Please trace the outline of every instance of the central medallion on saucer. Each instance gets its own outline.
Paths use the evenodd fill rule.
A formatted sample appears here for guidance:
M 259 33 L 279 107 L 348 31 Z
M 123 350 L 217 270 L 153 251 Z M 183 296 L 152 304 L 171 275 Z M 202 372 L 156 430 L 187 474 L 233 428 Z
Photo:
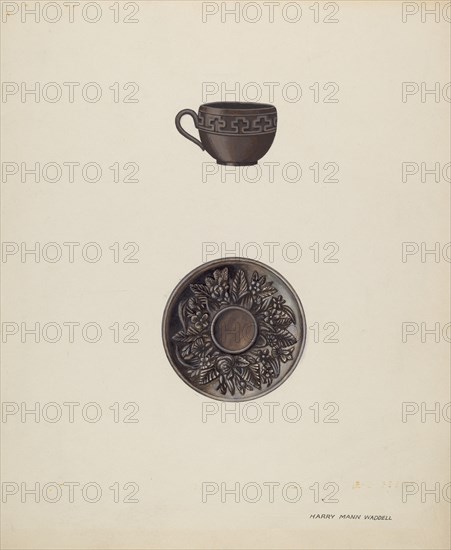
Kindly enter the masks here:
M 221 351 L 232 354 L 239 354 L 249 349 L 255 343 L 258 333 L 258 326 L 256 320 L 250 311 L 242 307 L 236 306 L 230 306 L 219 311 L 214 318 L 211 325 L 211 336 L 214 343 Z

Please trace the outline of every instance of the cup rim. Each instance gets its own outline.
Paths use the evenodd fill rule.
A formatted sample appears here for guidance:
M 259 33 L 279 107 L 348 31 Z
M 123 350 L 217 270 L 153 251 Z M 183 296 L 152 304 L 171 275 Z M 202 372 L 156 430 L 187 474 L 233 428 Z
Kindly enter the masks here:
M 211 102 L 202 104 L 199 109 L 203 108 L 224 114 L 251 114 L 264 111 L 276 111 L 276 107 L 272 104 L 251 102 L 230 102 L 222 101 L 220 102 Z

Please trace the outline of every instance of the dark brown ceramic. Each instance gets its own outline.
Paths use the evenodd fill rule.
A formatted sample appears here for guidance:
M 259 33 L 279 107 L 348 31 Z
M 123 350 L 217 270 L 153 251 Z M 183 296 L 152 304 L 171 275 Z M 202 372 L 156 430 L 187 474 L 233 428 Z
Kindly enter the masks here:
M 281 274 L 265 264 L 245 258 L 229 258 L 215 260 L 199 266 L 180 281 L 169 298 L 163 317 L 163 342 L 168 359 L 179 376 L 192 388 L 207 397 L 224 401 L 244 401 L 257 398 L 267 394 L 285 382 L 295 368 L 303 352 L 306 338 L 306 322 L 303 307 L 295 291 Z
M 215 102 L 201 105 L 197 114 L 192 109 L 184 109 L 177 114 L 175 122 L 178 131 L 185 137 L 210 154 L 220 164 L 235 166 L 255 165 L 267 152 L 270 148 L 275 136 L 277 124 L 277 110 L 273 105 L 260 103 L 222 102 Z M 195 126 L 199 130 L 200 141 L 184 130 L 181 125 L 181 118 L 185 115 L 189 115 L 193 118 Z

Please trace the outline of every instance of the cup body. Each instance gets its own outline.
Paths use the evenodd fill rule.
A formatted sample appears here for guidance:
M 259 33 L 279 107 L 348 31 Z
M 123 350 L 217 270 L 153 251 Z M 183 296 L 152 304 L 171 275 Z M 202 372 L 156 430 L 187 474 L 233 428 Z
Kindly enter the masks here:
M 198 114 L 198 130 L 203 147 L 220 164 L 236 166 L 254 165 L 265 155 L 270 148 L 275 137 L 277 125 L 277 110 L 273 105 L 259 103 L 215 102 L 201 105 Z

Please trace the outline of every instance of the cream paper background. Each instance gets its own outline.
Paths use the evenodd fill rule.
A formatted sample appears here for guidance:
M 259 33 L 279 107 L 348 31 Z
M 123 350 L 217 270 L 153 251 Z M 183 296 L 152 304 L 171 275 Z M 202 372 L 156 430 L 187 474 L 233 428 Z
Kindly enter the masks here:
M 76 489 L 75 502 L 67 502 L 67 491 L 58 503 L 21 501 L 19 493 L 3 503 L 2 547 L 8 549 L 163 549 L 168 548 L 449 549 L 449 502 L 429 496 L 423 504 L 419 493 L 402 502 L 402 482 L 449 484 L 449 424 L 443 414 L 422 424 L 419 413 L 402 423 L 402 403 L 449 403 L 448 342 L 417 334 L 402 343 L 402 322 L 447 323 L 449 262 L 418 254 L 402 263 L 402 242 L 448 243 L 449 187 L 446 181 L 421 183 L 418 176 L 401 181 L 401 162 L 449 163 L 448 100 L 421 102 L 420 94 L 401 102 L 402 81 L 446 84 L 449 80 L 449 28 L 445 20 L 421 22 L 419 13 L 402 24 L 402 2 L 340 2 L 339 24 L 313 23 L 312 2 L 303 4 L 303 18 L 294 25 L 283 20 L 277 7 L 275 23 L 220 22 L 219 15 L 202 24 L 202 2 L 139 1 L 138 24 L 113 24 L 111 2 L 101 2 L 104 16 L 94 25 L 77 18 L 73 23 L 21 23 L 18 14 L 2 25 L 2 80 L 18 82 L 99 82 L 104 93 L 99 103 L 86 103 L 77 92 L 75 102 L 20 101 L 15 95 L 2 104 L 2 162 L 98 162 L 103 168 L 102 180 L 91 184 L 78 175 L 74 182 L 21 182 L 18 175 L 3 183 L 3 242 L 98 242 L 104 254 L 98 263 L 85 262 L 78 251 L 74 262 L 21 261 L 17 254 L 3 263 L 3 322 L 98 322 L 104 333 L 96 345 L 82 340 L 32 343 L 14 335 L 3 347 L 2 401 L 21 403 L 97 402 L 104 413 L 99 423 L 85 422 L 78 411 L 74 422 L 20 421 L 19 415 L 3 418 L 2 482 L 98 483 L 103 490 L 100 502 L 87 503 Z M 310 329 L 303 359 L 285 385 L 257 402 L 263 412 L 260 422 L 247 422 L 242 409 L 222 423 L 219 413 L 202 421 L 203 398 L 181 382 L 167 362 L 161 341 L 161 319 L 166 300 L 179 279 L 204 260 L 202 242 L 226 243 L 228 249 L 255 241 L 263 251 L 260 259 L 282 273 L 299 292 L 309 324 L 332 322 L 339 324 L 338 344 L 317 343 Z M 218 175 L 202 182 L 202 162 L 213 160 L 175 132 L 174 116 L 181 108 L 197 108 L 202 102 L 202 82 L 248 83 L 281 82 L 274 98 L 279 114 L 278 136 L 263 162 L 299 163 L 304 171 L 299 183 L 284 182 L 279 169 L 272 183 L 264 172 L 259 182 L 222 183 Z M 218 493 L 202 503 L 202 482 L 235 483 L 299 482 L 303 496 L 294 504 L 282 499 L 280 489 L 271 503 L 264 491 L 259 503 L 222 501 Z M 109 165 L 134 161 L 140 165 L 139 183 L 113 183 Z M 340 183 L 313 183 L 310 167 L 315 162 L 338 162 Z M 138 344 L 113 343 L 109 325 L 131 321 L 139 324 Z M 138 104 L 114 103 L 108 87 L 115 83 L 138 82 Z M 340 84 L 339 103 L 314 103 L 309 87 L 315 82 Z M 139 403 L 138 423 L 114 423 L 109 408 L 114 403 Z M 139 504 L 114 503 L 109 485 L 137 482 Z M 310 408 L 314 402 L 339 404 L 338 423 L 314 422 Z M 138 263 L 112 262 L 112 243 L 139 243 Z M 338 263 L 314 262 L 310 247 L 315 243 L 338 242 Z M 338 503 L 315 503 L 310 485 L 339 484 Z M 303 97 L 297 104 L 285 101 L 279 90 L 289 81 L 302 85 Z M 303 408 L 300 422 L 288 422 L 279 411 L 292 401 Z M 279 251 L 290 241 L 302 246 L 302 259 L 291 263 Z M 373 514 L 391 516 L 391 521 L 338 520 L 339 514 Z M 263 402 L 278 402 L 278 413 L 271 424 Z M 264 242 L 281 243 L 271 263 Z M 334 520 L 311 519 L 310 514 L 336 514 Z

